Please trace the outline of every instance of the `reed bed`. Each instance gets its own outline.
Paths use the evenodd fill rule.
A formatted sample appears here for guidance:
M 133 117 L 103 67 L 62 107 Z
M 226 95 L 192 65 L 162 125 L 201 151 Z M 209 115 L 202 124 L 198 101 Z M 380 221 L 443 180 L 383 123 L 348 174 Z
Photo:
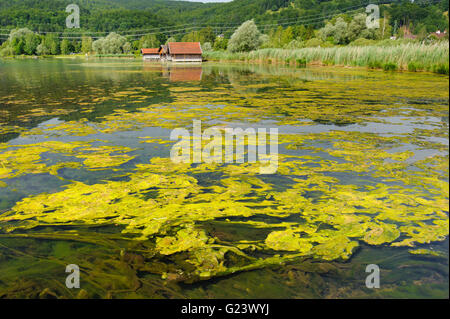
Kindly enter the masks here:
M 256 61 L 270 63 L 302 64 L 305 62 L 309 64 L 314 63 L 320 63 L 328 65 L 365 66 L 372 68 L 381 68 L 387 70 L 429 71 L 449 75 L 449 41 L 444 41 L 431 44 L 417 43 L 405 43 L 394 46 L 353 46 L 333 47 L 323 48 L 319 47 L 296 49 L 276 49 L 271 48 L 258 50 L 247 53 L 233 53 L 220 51 L 212 52 L 205 53 L 206 59 L 215 60 Z

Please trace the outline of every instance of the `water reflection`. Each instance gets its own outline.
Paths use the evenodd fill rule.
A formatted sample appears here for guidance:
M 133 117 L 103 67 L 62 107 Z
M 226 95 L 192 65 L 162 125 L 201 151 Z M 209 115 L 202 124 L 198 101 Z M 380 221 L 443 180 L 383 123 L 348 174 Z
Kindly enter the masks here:
M 18 229 L 9 233 L 0 233 L 0 268 L 9 270 L 0 274 L 0 296 L 18 296 L 28 287 L 27 298 L 50 287 L 58 296 L 68 294 L 53 283 L 60 273 L 57 263 L 75 259 L 92 274 L 86 288 L 92 297 L 124 296 L 131 297 L 281 297 L 337 297 L 448 296 L 448 239 L 430 244 L 417 244 L 417 248 L 428 248 L 439 255 L 410 255 L 410 247 L 389 247 L 397 234 L 423 242 L 435 237 L 434 227 L 445 236 L 444 223 L 449 214 L 443 207 L 448 197 L 443 190 L 448 184 L 448 143 L 442 141 L 448 135 L 448 78 L 426 74 L 374 72 L 360 69 L 320 68 L 301 69 L 275 66 L 207 63 L 199 66 L 148 64 L 141 61 L 81 60 L 12 61 L 1 64 L 1 135 L 6 143 L 0 145 L 0 209 L 5 217 L 20 199 L 28 198 L 21 207 L 23 223 L 5 225 Z M 168 139 L 172 128 L 192 125 L 192 119 L 201 119 L 207 125 L 278 127 L 281 133 L 280 155 L 284 155 L 279 175 L 256 176 L 244 166 L 197 167 L 193 168 L 173 167 L 168 159 L 171 143 Z M 231 265 L 245 265 L 249 260 L 277 254 L 284 257 L 287 251 L 267 236 L 290 227 L 301 235 L 297 237 L 282 231 L 280 245 L 292 243 L 287 250 L 296 251 L 305 234 L 316 240 L 314 248 L 335 237 L 319 253 L 278 267 L 269 267 L 188 285 L 196 268 L 207 267 L 200 275 L 206 276 Z M 176 239 L 162 236 L 179 236 L 181 254 L 154 254 L 155 238 L 136 242 L 120 232 L 127 226 L 139 235 L 148 225 L 161 225 L 165 231 L 154 235 L 161 245 L 170 245 Z M 366 263 L 378 263 L 387 273 L 383 280 L 389 285 L 381 294 L 363 289 Z M 208 238 L 189 250 L 182 234 L 190 238 Z M 14 283 L 24 268 L 28 273 L 24 282 Z M 212 242 L 220 244 L 226 253 L 216 254 Z M 194 224 L 204 235 L 183 227 Z M 162 178 L 155 184 L 148 184 L 156 174 Z M 159 216 L 146 220 L 147 216 L 146 209 Z M 341 254 L 353 255 L 347 260 L 335 259 Z M 416 233 L 415 218 L 420 222 L 421 232 Z M 100 205 L 106 196 L 113 196 L 111 201 Z M 43 279 L 42 272 L 50 274 L 51 280 Z M 194 266 L 185 260 L 200 260 Z M 89 195 L 94 200 L 81 200 Z M 111 207 L 115 208 L 99 219 Z

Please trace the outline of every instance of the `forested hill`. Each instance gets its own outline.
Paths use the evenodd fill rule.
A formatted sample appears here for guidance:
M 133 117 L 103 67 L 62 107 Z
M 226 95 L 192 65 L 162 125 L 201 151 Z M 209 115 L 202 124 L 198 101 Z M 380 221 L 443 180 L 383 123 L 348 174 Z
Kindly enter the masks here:
M 64 10 L 69 3 L 78 3 L 81 10 L 81 31 L 119 31 L 178 26 L 182 24 L 205 25 L 231 24 L 235 25 L 253 18 L 257 24 L 286 26 L 296 22 L 316 28 L 322 27 L 325 20 L 334 14 L 342 12 L 350 13 L 356 8 L 361 8 L 368 3 L 377 3 L 395 2 L 400 9 L 392 11 L 395 16 L 391 21 L 398 21 L 398 26 L 421 23 L 428 26 L 430 30 L 439 27 L 444 27 L 442 16 L 442 12 L 448 11 L 448 0 L 416 0 L 413 4 L 408 1 L 382 0 L 254 0 L 236 0 L 226 3 L 206 3 L 166 0 L 0 0 L 0 28 L 7 30 L 18 27 L 27 27 L 36 31 L 64 31 L 67 14 Z

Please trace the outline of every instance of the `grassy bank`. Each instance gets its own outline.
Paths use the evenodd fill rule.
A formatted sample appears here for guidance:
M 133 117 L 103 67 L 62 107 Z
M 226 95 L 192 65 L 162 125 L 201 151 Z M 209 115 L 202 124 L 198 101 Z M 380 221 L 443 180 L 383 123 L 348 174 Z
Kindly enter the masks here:
M 65 59 L 88 58 L 142 58 L 141 56 L 132 54 L 90 54 L 88 55 L 80 53 L 76 53 L 78 54 L 73 54 L 65 55 L 61 54 L 57 55 L 18 55 L 12 56 L 0 57 L 0 61 L 2 59 L 54 59 L 52 58 L 59 59 Z
M 262 49 L 245 53 L 233 53 L 221 51 L 205 52 L 205 56 L 208 60 L 225 61 L 241 61 L 267 63 L 273 63 L 294 64 L 299 65 L 317 63 L 328 65 L 363 66 L 371 68 L 378 68 L 391 71 L 394 70 L 427 71 L 443 74 L 449 74 L 449 42 L 445 41 L 429 45 L 417 43 L 400 44 L 396 46 L 383 47 L 379 46 L 352 46 L 323 48 L 319 47 L 296 49 Z

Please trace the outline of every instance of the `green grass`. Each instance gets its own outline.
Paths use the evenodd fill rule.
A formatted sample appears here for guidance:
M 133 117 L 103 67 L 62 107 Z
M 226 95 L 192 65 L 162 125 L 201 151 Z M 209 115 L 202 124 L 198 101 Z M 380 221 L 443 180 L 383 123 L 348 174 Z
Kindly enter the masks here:
M 303 60 L 307 63 L 319 62 L 334 65 L 359 66 L 392 70 L 428 71 L 448 75 L 449 63 L 449 41 L 443 41 L 432 44 L 414 43 L 404 43 L 400 42 L 395 46 L 391 45 L 387 46 L 376 45 L 360 46 L 340 46 L 324 48 L 320 47 L 296 49 L 262 49 L 245 53 L 232 53 L 224 51 L 206 52 L 205 57 L 210 60 L 242 60 L 260 62 L 266 62 L 270 59 L 272 63 L 277 62 L 282 63 L 289 59 L 291 61 L 296 61 Z
M 388 71 L 393 71 L 397 70 L 397 66 L 396 64 L 391 62 L 388 62 L 383 65 L 383 70 Z
M 437 64 L 433 65 L 433 72 L 440 74 L 444 74 L 448 75 L 449 73 L 449 64 L 447 63 L 440 63 L 442 64 Z
M 408 71 L 412 72 L 416 72 L 419 68 L 418 64 L 416 64 L 416 63 L 412 61 L 408 63 Z
M 296 59 L 296 64 L 298 67 L 302 67 L 306 66 L 307 63 L 306 59 L 301 58 L 297 58 L 299 59 Z
M 135 55 L 133 54 L 97 54 L 93 55 L 93 57 L 135 57 Z

